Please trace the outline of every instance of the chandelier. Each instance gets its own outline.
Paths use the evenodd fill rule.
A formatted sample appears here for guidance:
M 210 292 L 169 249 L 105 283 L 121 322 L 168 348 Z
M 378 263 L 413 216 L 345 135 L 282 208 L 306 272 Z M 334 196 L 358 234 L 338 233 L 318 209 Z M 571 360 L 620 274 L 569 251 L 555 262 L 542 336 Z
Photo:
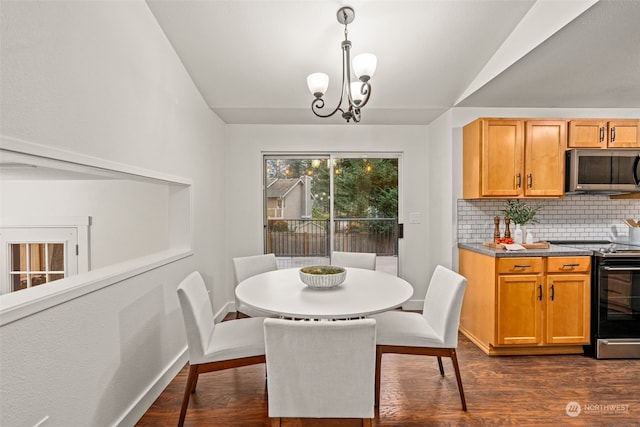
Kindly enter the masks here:
M 351 43 L 348 39 L 347 25 L 354 21 L 355 13 L 351 6 L 344 6 L 337 11 L 337 19 L 340 24 L 344 24 L 345 39 L 341 44 L 343 53 L 342 76 L 342 89 L 339 102 L 335 109 L 327 114 L 321 114 L 325 104 L 323 97 L 328 87 L 329 79 L 328 75 L 324 73 L 312 73 L 307 78 L 307 82 L 310 92 L 315 97 L 311 104 L 311 109 L 316 116 L 324 118 L 332 116 L 339 111 L 347 122 L 351 121 L 360 122 L 361 110 L 368 102 L 371 92 L 371 85 L 369 81 L 376 69 L 377 59 L 375 55 L 368 53 L 364 53 L 354 57 L 352 65 L 350 58 Z M 351 82 L 351 66 L 358 80 Z M 343 101 L 346 97 L 347 106 L 342 107 Z

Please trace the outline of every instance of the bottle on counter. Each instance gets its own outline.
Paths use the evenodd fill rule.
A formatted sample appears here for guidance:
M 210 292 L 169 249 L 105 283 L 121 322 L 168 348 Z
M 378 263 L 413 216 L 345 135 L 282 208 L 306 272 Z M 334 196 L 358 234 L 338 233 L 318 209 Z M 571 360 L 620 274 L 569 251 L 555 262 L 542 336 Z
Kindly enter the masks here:
M 514 231 L 514 243 L 517 243 L 522 244 L 523 242 L 523 234 L 520 224 L 516 224 L 516 227 Z
M 527 244 L 533 244 L 534 242 L 534 238 L 533 233 L 531 229 L 527 229 L 526 233 L 525 242 Z

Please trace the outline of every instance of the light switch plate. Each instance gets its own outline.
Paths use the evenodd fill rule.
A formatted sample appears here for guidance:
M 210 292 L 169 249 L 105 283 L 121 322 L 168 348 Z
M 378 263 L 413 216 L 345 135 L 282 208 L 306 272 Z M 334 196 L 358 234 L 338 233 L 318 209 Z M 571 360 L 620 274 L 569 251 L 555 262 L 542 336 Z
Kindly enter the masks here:
M 409 219 L 411 224 L 417 224 L 421 223 L 422 217 L 421 213 L 410 213 L 410 215 Z

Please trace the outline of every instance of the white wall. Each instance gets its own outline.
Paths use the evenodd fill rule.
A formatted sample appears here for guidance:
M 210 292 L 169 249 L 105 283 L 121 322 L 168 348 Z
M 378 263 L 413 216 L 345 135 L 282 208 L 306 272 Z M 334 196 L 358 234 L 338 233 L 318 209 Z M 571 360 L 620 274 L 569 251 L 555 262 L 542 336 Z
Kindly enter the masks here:
M 430 248 L 440 249 L 435 245 L 430 245 L 427 222 L 430 202 L 427 198 L 430 178 L 427 161 L 427 126 L 374 126 L 344 125 L 320 125 L 316 126 L 302 125 L 281 126 L 275 125 L 228 125 L 226 131 L 225 152 L 227 184 L 225 202 L 227 215 L 225 221 L 228 237 L 227 242 L 230 257 L 263 253 L 263 229 L 262 152 L 295 153 L 361 152 L 399 152 L 403 154 L 400 182 L 401 196 L 400 219 L 405 225 L 405 238 L 400 241 L 400 275 L 414 286 L 413 304 L 407 306 L 421 308 L 430 273 L 429 266 L 432 255 Z M 422 213 L 423 219 L 422 224 L 409 224 L 408 217 L 410 212 Z M 229 299 L 233 297 L 233 274 L 229 267 Z
M 48 417 L 43 426 L 106 426 L 118 424 L 120 418 L 125 418 L 121 425 L 133 425 L 141 415 L 136 413 L 136 404 L 163 374 L 169 382 L 176 373 L 168 373 L 170 363 L 175 361 L 184 345 L 184 334 L 180 328 L 182 320 L 174 300 L 176 284 L 191 266 L 189 260 L 185 259 L 144 273 L 14 322 L 1 326 L 1 360 L 0 375 L 2 379 L 1 426 L 31 426 Z M 150 405 L 154 398 L 147 398 Z
M 57 180 L 52 181 L 30 180 L 25 181 L 11 180 L 3 180 L 0 184 L 2 203 L 0 207 L 0 218 L 12 218 L 23 219 L 33 217 L 91 217 L 90 236 L 90 265 L 92 269 L 103 267 L 164 250 L 169 249 L 168 226 L 169 185 L 165 184 L 156 184 L 131 180 Z
M 215 297 L 216 312 L 226 303 L 226 264 L 222 200 L 224 171 L 224 125 L 206 105 L 143 0 L 72 2 L 1 1 L 0 100 L 0 136 L 32 146 L 80 155 L 182 177 L 193 183 L 191 194 L 194 255 L 139 273 L 111 285 L 0 327 L 0 378 L 0 424 L 10 426 L 31 426 L 48 416 L 47 426 L 79 426 L 132 425 L 162 389 L 164 381 L 169 381 L 186 360 L 184 332 L 175 289 L 178 280 L 194 267 L 201 270 Z M 123 235 L 120 242 L 125 245 L 136 240 L 136 235 Z
M 459 172 L 459 168 L 454 161 L 455 148 L 453 142 L 451 131 L 452 114 L 449 110 L 429 125 L 429 145 L 428 168 L 431 177 L 429 189 L 429 207 L 430 215 L 429 224 L 431 232 L 430 247 L 433 256 L 430 260 L 430 272 L 439 264 L 456 270 L 457 264 L 453 257 L 454 252 L 455 218 L 455 199 L 451 199 L 454 193 L 455 175 Z

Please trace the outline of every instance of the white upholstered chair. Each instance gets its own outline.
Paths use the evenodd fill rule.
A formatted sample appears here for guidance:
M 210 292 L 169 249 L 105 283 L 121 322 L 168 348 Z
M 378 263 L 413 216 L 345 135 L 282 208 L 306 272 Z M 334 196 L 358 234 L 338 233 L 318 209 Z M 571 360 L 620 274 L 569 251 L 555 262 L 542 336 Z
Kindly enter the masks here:
M 376 401 L 379 406 L 382 354 L 391 353 L 437 356 L 441 375 L 445 376 L 441 357 L 450 357 L 454 368 L 459 392 L 463 410 L 467 410 L 457 357 L 456 350 L 458 342 L 458 329 L 462 302 L 467 282 L 466 278 L 440 265 L 433 272 L 425 298 L 422 314 L 409 312 L 391 311 L 370 316 L 377 321 Z
M 265 254 L 250 256 L 233 258 L 234 269 L 236 278 L 236 285 L 248 278 L 258 274 L 278 269 L 276 257 L 273 253 Z M 236 313 L 238 318 L 240 313 L 244 314 L 248 316 L 257 317 L 269 316 L 269 314 L 249 307 L 239 302 L 236 297 Z
M 227 321 L 215 325 L 213 311 L 207 290 L 201 275 L 196 271 L 188 275 L 178 286 L 177 292 L 183 315 L 186 333 L 189 355 L 189 371 L 182 404 L 178 426 L 183 425 L 191 393 L 195 392 L 199 374 L 209 372 L 261 363 L 265 362 L 264 330 L 263 325 L 264 318 L 251 318 Z
M 364 319 L 326 322 L 320 321 L 301 321 L 267 318 L 264 322 L 267 367 L 268 409 L 272 427 L 280 426 L 281 418 L 362 418 L 363 425 L 370 426 L 374 415 L 375 335 L 375 319 Z
M 376 253 L 367 253 L 347 252 L 333 251 L 331 257 L 331 265 L 346 267 L 360 268 L 362 269 L 375 270 L 376 264 Z

